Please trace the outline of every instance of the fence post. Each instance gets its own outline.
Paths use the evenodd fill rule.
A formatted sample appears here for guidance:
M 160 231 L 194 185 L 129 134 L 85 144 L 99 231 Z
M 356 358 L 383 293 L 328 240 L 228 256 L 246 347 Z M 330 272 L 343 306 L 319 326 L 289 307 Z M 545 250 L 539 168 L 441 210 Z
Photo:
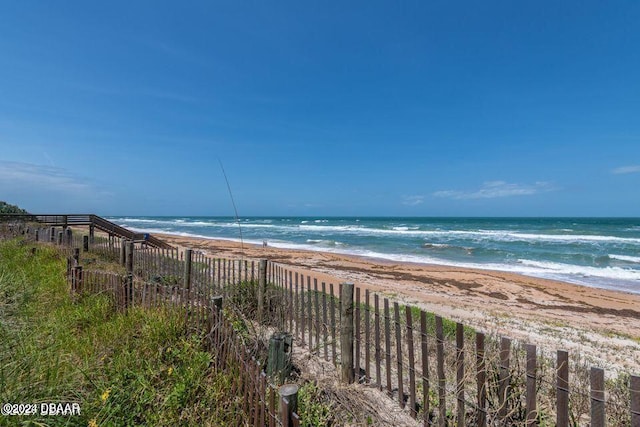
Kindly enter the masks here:
M 84 235 L 83 238 L 83 250 L 84 252 L 88 252 L 89 250 L 89 237 L 88 235 Z
M 218 337 L 220 336 L 223 323 L 223 295 L 212 296 L 210 305 L 211 315 L 210 330 L 209 334 L 211 343 L 218 343 Z M 221 348 L 216 351 L 221 351 Z M 215 336 L 213 333 L 215 330 Z
M 277 383 L 282 384 L 289 375 L 292 367 L 291 361 L 292 345 L 292 338 L 291 334 L 284 332 L 277 332 L 272 335 L 269 340 L 267 367 L 266 374 L 271 377 L 277 377 Z
M 126 255 L 125 253 L 127 274 L 125 296 L 126 296 L 125 305 L 127 307 L 131 306 L 133 302 L 133 272 L 134 250 L 134 242 L 129 240 L 126 244 Z
M 77 274 L 78 276 L 76 284 L 77 284 L 77 290 L 81 291 L 83 287 L 84 281 L 84 275 L 82 266 L 78 266 L 77 270 Z
M 66 244 L 69 246 L 73 245 L 72 244 L 72 230 L 71 228 L 67 228 L 66 231 Z
M 126 265 L 127 273 L 129 274 L 133 274 L 134 252 L 135 248 L 134 247 L 134 242 L 132 241 L 127 241 L 126 246 Z
M 394 302 L 394 317 L 395 331 L 396 343 L 397 365 L 397 380 L 398 398 L 400 407 L 405 408 L 404 397 L 403 374 L 402 346 L 401 331 L 399 312 L 399 306 L 398 302 Z
M 457 370 L 456 381 L 457 399 L 457 420 L 456 418 L 457 425 L 464 426 L 465 424 L 465 405 L 464 394 L 465 378 L 464 371 L 465 373 L 464 364 L 464 326 L 460 323 L 456 323 L 456 364 Z
M 57 240 L 57 244 L 61 246 L 62 246 L 63 242 L 63 235 L 64 235 L 63 231 L 59 231 L 58 233 Z
M 632 427 L 640 426 L 640 376 L 631 375 L 630 380 L 630 385 L 631 425 Z
M 78 248 L 74 248 L 74 252 L 73 257 L 76 266 L 79 265 L 80 257 L 80 249 Z
M 53 243 L 55 242 L 55 227 L 52 226 L 50 229 L 50 242 Z
M 297 400 L 298 386 L 295 384 L 286 384 L 281 386 L 279 390 L 281 407 L 280 409 L 281 415 L 281 420 L 283 427 L 293 427 L 293 413 L 297 411 Z
M 37 228 L 35 231 L 35 241 L 38 242 L 39 240 L 39 231 Z
M 120 265 L 125 266 L 126 264 L 126 240 L 123 238 L 121 238 L 120 253 L 119 261 Z
M 430 406 L 429 395 L 430 391 L 429 372 L 428 349 L 427 322 L 427 316 L 425 311 L 421 310 L 420 313 L 420 330 L 422 373 L 423 396 L 422 400 L 423 408 L 423 425 L 428 427 L 430 414 Z M 377 303 L 376 308 L 377 310 Z
M 80 292 L 82 287 L 83 281 L 83 271 L 82 266 L 76 266 L 72 268 L 72 290 L 74 295 L 79 292 Z
M 90 242 L 93 243 L 94 243 L 95 231 L 95 227 L 93 223 L 92 222 L 89 226 L 89 234 Z
M 267 260 L 262 258 L 259 262 L 258 283 L 258 305 L 257 314 L 258 322 L 260 325 L 263 321 L 264 313 L 264 303 L 266 290 L 267 276 Z
M 486 408 L 487 393 L 486 392 L 486 372 L 485 349 L 485 334 L 481 333 L 476 333 L 476 366 L 477 388 L 477 399 L 478 411 L 477 424 L 479 427 L 483 427 L 487 426 Z
M 510 391 L 509 387 L 510 381 L 510 359 L 511 339 L 502 336 L 500 344 L 500 357 L 499 380 L 499 398 L 498 419 L 501 425 L 507 425 L 507 418 L 509 397 Z
M 355 306 L 354 310 L 355 330 L 354 344 L 355 343 L 354 365 L 355 380 L 359 383 L 361 376 L 360 378 L 361 369 L 360 365 L 361 343 L 361 330 L 360 326 L 361 322 L 360 303 L 360 287 L 355 289 Z M 324 338 L 326 343 L 327 339 L 326 334 Z M 327 347 L 325 343 L 325 351 Z
M 185 249 L 184 256 L 185 260 L 183 276 L 183 285 L 185 289 L 190 290 L 191 286 L 191 282 L 192 260 L 192 249 Z
M 533 426 L 537 425 L 536 387 L 536 373 L 537 363 L 536 346 L 527 343 L 526 348 L 526 426 Z
M 556 425 L 558 427 L 568 427 L 569 423 L 568 402 L 569 404 L 569 384 L 568 382 L 569 378 L 568 355 L 568 351 L 558 350 L 557 353 L 557 363 L 556 372 L 557 370 L 556 395 L 557 416 Z
M 591 427 L 605 427 L 605 403 L 604 380 L 604 370 L 600 368 L 592 367 L 590 372 L 591 404 Z
M 439 411 L 437 425 L 441 427 L 445 426 L 447 421 L 446 400 L 446 381 L 444 363 L 444 334 L 442 317 L 436 315 L 435 318 L 436 340 L 436 359 L 437 365 L 436 369 L 438 380 L 438 409 Z
M 76 270 L 79 266 L 75 266 L 71 268 L 70 276 L 71 282 L 71 291 L 72 297 L 76 295 L 75 294 L 77 290 L 77 277 Z
M 406 334 L 408 347 L 409 367 L 408 365 L 409 381 L 409 397 L 410 413 L 413 418 L 417 418 L 416 401 L 415 369 L 414 340 L 412 313 L 412 307 L 408 306 L 405 306 L 406 320 Z M 368 328 L 367 330 L 367 346 L 368 344 Z M 368 304 L 368 297 L 367 302 Z
M 390 332 L 390 319 L 389 302 L 388 298 L 384 298 L 383 303 L 383 312 L 382 316 L 384 320 L 384 354 L 384 359 L 386 386 L 387 395 L 392 396 L 391 375 L 391 354 L 390 349 L 391 345 Z
M 371 311 L 370 298 L 370 290 L 366 288 L 365 293 L 365 376 L 364 381 L 367 385 L 371 381 L 370 356 L 371 335 L 370 324 L 371 321 L 370 316 Z
M 349 384 L 354 382 L 354 365 L 353 361 L 354 341 L 354 283 L 342 283 L 342 290 L 340 298 L 341 302 L 341 336 L 340 340 L 341 348 L 341 377 L 342 381 Z

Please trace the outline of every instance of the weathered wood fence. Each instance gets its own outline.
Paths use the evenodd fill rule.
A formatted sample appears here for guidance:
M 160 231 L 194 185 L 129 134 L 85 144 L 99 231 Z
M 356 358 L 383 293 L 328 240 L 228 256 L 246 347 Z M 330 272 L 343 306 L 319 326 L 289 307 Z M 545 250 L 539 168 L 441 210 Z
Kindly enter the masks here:
M 237 414 L 237 425 L 270 426 L 300 426 L 300 419 L 291 400 L 297 394 L 291 392 L 293 386 L 296 392 L 298 387 L 290 385 L 281 386 L 269 380 L 263 368 L 264 363 L 257 360 L 256 356 L 246 344 L 222 310 L 223 297 L 218 295 L 210 287 L 206 293 L 184 285 L 157 281 L 149 281 L 129 274 L 125 275 L 84 269 L 74 261 L 69 273 L 72 295 L 79 295 L 85 293 L 107 293 L 112 296 L 117 307 L 124 311 L 135 307 L 154 308 L 170 308 L 184 310 L 185 323 L 188 333 L 199 333 L 206 336 L 206 342 L 208 349 L 214 356 L 216 370 L 222 371 L 232 379 L 230 395 L 242 397 L 244 416 Z M 189 256 L 182 264 L 183 279 L 187 279 L 189 275 Z M 125 259 L 130 272 L 134 254 L 129 251 L 133 244 L 128 247 Z M 178 263 L 167 263 L 168 271 L 173 271 Z M 146 254 L 142 254 L 148 260 L 152 259 Z M 166 257 L 165 261 L 178 259 Z
M 337 365 L 347 358 L 357 381 L 384 390 L 425 425 L 500 425 L 504 426 L 550 424 L 559 426 L 580 425 L 604 426 L 608 420 L 611 425 L 640 426 L 640 377 L 632 375 L 622 377 L 625 383 L 605 382 L 605 370 L 572 363 L 567 351 L 557 349 L 555 360 L 551 361 L 534 345 L 516 342 L 506 337 L 493 337 L 435 315 L 358 287 L 349 292 L 354 293 L 353 316 L 346 319 L 352 329 L 343 328 L 345 310 L 343 305 L 345 284 L 322 283 L 313 273 L 282 264 L 269 263 L 269 283 L 274 283 L 285 298 L 286 312 L 285 324 L 298 340 L 299 344 Z M 345 330 L 352 330 L 351 342 L 340 337 Z M 346 342 L 349 350 L 348 358 L 340 356 Z
M 211 258 L 199 252 L 136 247 L 132 242 L 94 241 L 90 248 L 116 256 L 127 268 L 128 276 L 101 280 L 104 286 L 113 287 L 115 296 L 124 305 L 154 305 L 158 301 L 183 306 L 197 325 L 210 325 L 213 319 L 211 301 L 213 296 L 222 296 L 230 301 L 251 298 L 253 303 L 242 313 L 249 318 L 290 332 L 295 338 L 294 343 L 339 367 L 345 382 L 356 382 L 385 391 L 423 425 L 536 425 L 540 424 L 604 426 L 607 422 L 611 425 L 640 427 L 640 376 L 630 375 L 605 381 L 605 370 L 577 363 L 566 350 L 557 350 L 552 361 L 534 345 L 518 342 L 507 337 L 494 337 L 362 288 L 349 284 L 324 282 L 313 272 L 263 260 Z M 262 412 L 274 423 L 278 417 L 273 409 L 275 396 L 272 391 L 270 397 L 251 410 L 259 426 Z M 267 388 L 261 379 L 238 386 L 245 392 L 258 395 Z M 64 237 L 41 229 L 35 236 L 46 236 L 45 241 L 65 244 Z M 256 361 L 243 359 L 246 372 L 260 372 L 251 378 L 264 378 L 264 374 L 254 367 Z M 80 289 L 91 289 L 93 273 L 84 272 Z M 66 245 L 72 249 L 81 240 L 73 235 Z M 230 354 L 243 354 L 240 350 L 226 350 Z M 72 287 L 79 290 L 77 279 Z M 230 329 L 225 337 L 234 336 Z

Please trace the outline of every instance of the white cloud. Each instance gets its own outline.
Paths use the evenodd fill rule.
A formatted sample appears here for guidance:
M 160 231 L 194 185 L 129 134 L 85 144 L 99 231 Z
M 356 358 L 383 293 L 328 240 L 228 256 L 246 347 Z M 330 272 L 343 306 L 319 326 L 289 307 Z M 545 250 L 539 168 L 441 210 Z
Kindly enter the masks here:
M 0 161 L 0 198 L 23 207 L 31 212 L 100 212 L 111 206 L 115 198 L 115 194 L 92 180 L 79 176 L 68 170 L 59 167 L 12 161 Z
M 411 196 L 405 196 L 404 195 L 402 204 L 404 205 L 411 206 L 416 206 L 421 204 L 424 203 L 424 196 L 420 195 L 413 195 Z
M 78 193 L 91 191 L 91 186 L 85 181 L 75 176 L 64 169 L 50 166 L 46 166 L 20 162 L 0 161 L 0 183 L 11 186 L 29 189 L 60 191 L 70 193 Z
M 533 184 L 520 184 L 508 183 L 504 181 L 491 181 L 483 183 L 480 189 L 471 191 L 447 190 L 438 191 L 433 194 L 434 196 L 461 200 L 462 199 L 473 199 L 494 198 L 518 196 L 525 196 L 537 194 L 543 192 L 552 191 L 556 189 L 548 182 L 537 182 Z
M 633 165 L 631 166 L 625 166 L 614 169 L 612 171 L 613 174 L 625 174 L 636 173 L 640 173 L 640 165 Z

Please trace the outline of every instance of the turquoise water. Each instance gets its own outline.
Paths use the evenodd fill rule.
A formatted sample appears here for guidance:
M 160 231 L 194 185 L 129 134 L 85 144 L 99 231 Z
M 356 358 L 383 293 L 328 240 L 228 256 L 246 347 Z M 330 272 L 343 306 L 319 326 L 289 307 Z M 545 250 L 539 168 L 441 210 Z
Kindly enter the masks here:
M 237 222 L 231 217 L 110 217 L 115 223 L 141 231 L 170 233 L 179 235 L 240 240 L 240 231 L 245 242 L 260 244 L 266 240 L 271 247 L 307 249 L 348 254 L 399 261 L 447 265 L 514 272 L 532 276 L 556 279 L 573 283 L 640 293 L 640 218 L 625 219 L 619 218 L 414 218 L 264 217 L 242 218 Z

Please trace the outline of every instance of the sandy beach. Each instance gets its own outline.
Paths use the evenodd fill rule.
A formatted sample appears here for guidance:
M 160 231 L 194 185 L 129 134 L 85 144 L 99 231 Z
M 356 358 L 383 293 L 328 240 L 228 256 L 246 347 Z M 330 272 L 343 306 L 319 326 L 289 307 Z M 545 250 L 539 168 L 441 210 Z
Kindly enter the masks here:
M 383 260 L 323 252 L 283 249 L 222 240 L 206 239 L 158 234 L 161 238 L 178 247 L 199 249 L 210 255 L 235 258 L 264 259 L 288 265 L 300 271 L 311 270 L 329 283 L 352 282 L 361 287 L 466 324 L 484 332 L 536 344 L 551 356 L 558 348 L 580 353 L 580 357 L 585 361 L 612 371 L 638 372 L 640 368 L 637 355 L 640 350 L 640 295 L 583 286 L 503 272 L 457 268 L 445 266 L 391 262 Z

